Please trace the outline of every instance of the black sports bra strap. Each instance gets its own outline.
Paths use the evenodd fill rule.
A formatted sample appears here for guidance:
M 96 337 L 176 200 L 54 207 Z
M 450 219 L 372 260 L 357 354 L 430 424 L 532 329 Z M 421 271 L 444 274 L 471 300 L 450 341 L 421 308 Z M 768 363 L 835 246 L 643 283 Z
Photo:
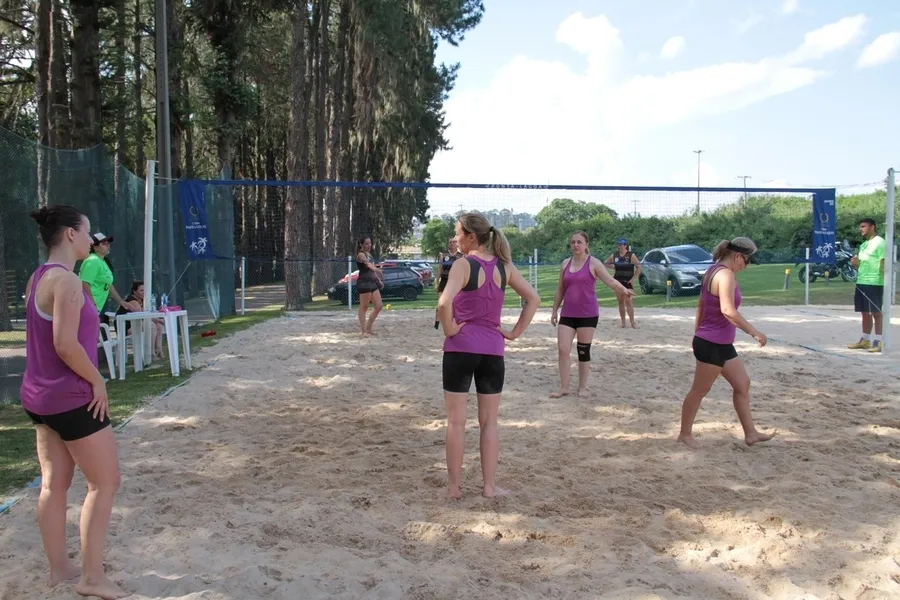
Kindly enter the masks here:
M 725 267 L 721 264 L 715 264 L 708 270 L 705 276 L 705 284 L 708 293 L 712 294 L 712 289 L 711 289 L 713 278 L 716 272 Z
M 481 268 L 480 262 L 471 257 L 465 257 L 470 266 L 470 270 L 469 279 L 465 286 L 462 289 L 462 291 L 474 291 L 478 289 L 478 278 Z
M 465 286 L 462 289 L 462 291 L 474 291 L 478 289 L 478 284 L 479 274 L 482 269 L 481 264 L 475 258 L 466 256 L 466 260 L 470 263 L 470 270 L 469 279 Z M 505 291 L 505 289 L 507 282 L 507 276 L 504 264 L 498 259 L 496 267 L 501 277 L 500 289 Z

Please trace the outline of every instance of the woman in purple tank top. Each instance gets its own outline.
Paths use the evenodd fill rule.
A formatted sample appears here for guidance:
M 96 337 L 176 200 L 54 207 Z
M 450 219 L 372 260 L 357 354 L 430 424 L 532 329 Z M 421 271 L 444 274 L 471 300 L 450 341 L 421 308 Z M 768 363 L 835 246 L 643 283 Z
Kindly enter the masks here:
M 115 439 L 110 425 L 107 391 L 98 367 L 99 315 L 91 297 L 73 271 L 75 263 L 89 256 L 91 242 L 89 221 L 79 210 L 69 206 L 41 207 L 32 213 L 48 251 L 48 260 L 33 273 L 26 288 L 26 367 L 20 392 L 22 406 L 35 425 L 37 451 L 41 469 L 41 488 L 38 503 L 38 522 L 50 569 L 49 585 L 79 578 L 74 590 L 81 595 L 112 599 L 129 595 L 105 576 L 102 555 L 113 503 L 119 484 L 119 472 Z M 67 496 L 76 464 L 84 474 L 88 487 L 81 514 L 81 569 L 69 561 L 65 536 Z
M 588 235 L 582 231 L 575 231 L 570 238 L 572 257 L 563 261 L 551 316 L 551 325 L 558 326 L 558 361 L 561 384 L 559 391 L 549 394 L 553 399 L 570 394 L 570 356 L 573 340 L 577 339 L 577 348 L 579 379 L 577 395 L 582 396 L 586 394 L 589 374 L 590 351 L 593 337 L 599 318 L 599 309 L 596 292 L 596 280 L 600 280 L 614 291 L 618 297 L 633 296 L 634 292 L 612 277 L 600 260 L 590 255 Z M 562 304 L 562 316 L 558 317 L 559 304 Z
M 730 241 L 724 240 L 717 245 L 713 252 L 714 263 L 708 270 L 703 280 L 695 321 L 695 334 L 692 344 L 696 365 L 692 386 L 683 402 L 679 441 L 694 449 L 699 446 L 692 434 L 692 427 L 701 402 L 721 373 L 733 389 L 733 403 L 744 431 L 746 445 L 752 445 L 770 440 L 774 434 L 763 434 L 756 430 L 751 416 L 749 395 L 750 379 L 733 345 L 737 326 L 755 339 L 761 347 L 766 345 L 767 339 L 763 333 L 753 327 L 738 311 L 741 301 L 741 292 L 734 275 L 753 263 L 757 245 L 747 237 L 739 237 Z
M 446 286 L 439 298 L 438 309 L 445 336 L 442 370 L 443 386 L 447 413 L 446 454 L 448 473 L 448 497 L 459 499 L 461 495 L 460 482 L 463 458 L 468 395 L 474 379 L 477 394 L 484 498 L 508 494 L 494 483 L 499 450 L 497 425 L 500 399 L 505 377 L 504 344 L 521 336 L 531 322 L 540 303 L 539 295 L 512 264 L 510 247 L 503 233 L 494 227 L 479 213 L 466 213 L 456 222 L 456 238 L 460 249 L 465 257 L 455 261 L 450 269 Z M 501 317 L 507 284 L 524 299 L 525 303 L 515 327 L 510 332 L 501 327 Z

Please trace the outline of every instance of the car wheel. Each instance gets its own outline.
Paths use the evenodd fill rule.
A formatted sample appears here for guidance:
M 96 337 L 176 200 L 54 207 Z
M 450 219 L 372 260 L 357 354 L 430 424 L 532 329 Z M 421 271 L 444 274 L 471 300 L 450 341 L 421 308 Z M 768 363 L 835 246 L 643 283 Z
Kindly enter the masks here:
M 639 284 L 642 294 L 648 295 L 652 293 L 652 288 L 651 288 L 647 279 L 645 276 L 641 275 L 639 278 Z
M 676 277 L 670 277 L 669 280 L 671 283 L 671 292 L 672 296 L 677 296 L 681 295 L 681 287 L 679 282 Z
M 412 287 L 404 288 L 402 295 L 403 299 L 407 301 L 414 301 L 417 299 L 418 293 L 416 289 Z

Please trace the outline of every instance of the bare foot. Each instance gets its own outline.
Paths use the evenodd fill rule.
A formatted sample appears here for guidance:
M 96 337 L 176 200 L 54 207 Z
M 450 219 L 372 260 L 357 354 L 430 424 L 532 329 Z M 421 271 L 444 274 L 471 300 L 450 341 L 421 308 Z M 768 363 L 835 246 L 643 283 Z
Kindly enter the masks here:
M 580 388 L 575 394 L 579 397 L 586 397 L 590 394 L 590 390 L 587 388 Z
M 75 587 L 75 591 L 80 595 L 88 597 L 98 597 L 104 600 L 115 600 L 120 598 L 124 598 L 132 594 L 123 590 L 105 576 L 93 581 L 89 581 L 83 576 L 79 582 Z
M 549 396 L 551 398 L 558 398 L 570 395 L 568 390 L 561 390 L 559 391 L 550 393 Z
M 690 435 L 679 435 L 678 439 L 677 441 L 684 444 L 690 448 L 695 450 L 699 448 L 700 444 Z
M 492 498 L 496 497 L 509 495 L 510 491 L 499 487 L 495 485 L 493 486 L 485 486 L 483 490 L 482 496 L 486 498 Z
M 72 581 L 81 575 L 81 568 L 71 563 L 70 563 L 62 569 L 58 571 L 51 570 L 49 581 L 48 583 L 51 588 L 61 583 Z
M 461 493 L 458 487 L 448 487 L 444 495 L 448 499 L 455 500 L 459 500 L 461 497 Z
M 759 432 L 756 432 L 750 435 L 745 436 L 745 443 L 749 446 L 753 445 L 771 440 L 778 433 L 767 434 L 763 434 Z
M 621 323 L 621 328 L 625 328 L 626 326 L 626 324 L 624 320 Z
M 636 323 L 633 321 L 631 321 L 631 327 L 634 329 L 638 328 L 637 327 Z

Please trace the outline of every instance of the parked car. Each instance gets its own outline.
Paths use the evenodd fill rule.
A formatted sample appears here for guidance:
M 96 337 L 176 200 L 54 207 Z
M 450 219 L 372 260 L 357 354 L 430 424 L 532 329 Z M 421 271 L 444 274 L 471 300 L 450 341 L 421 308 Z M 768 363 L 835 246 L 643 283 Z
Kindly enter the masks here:
M 422 275 L 423 286 L 432 286 L 434 282 L 434 277 L 432 265 L 426 261 L 422 260 L 409 260 L 398 259 L 394 260 L 388 260 L 378 265 L 381 266 L 400 266 L 410 268 Z
M 380 265 L 383 271 L 384 281 L 384 287 L 381 291 L 382 298 L 396 298 L 411 301 L 415 301 L 423 291 L 424 287 L 421 276 L 412 269 L 404 266 L 392 266 Z M 328 300 L 335 300 L 347 303 L 347 275 L 327 290 Z M 356 286 L 352 287 L 352 303 L 357 304 L 359 300 L 359 295 Z M 358 273 L 354 273 L 353 281 L 355 285 Z
M 710 253 L 697 245 L 689 244 L 653 249 L 647 252 L 641 261 L 641 273 L 639 277 L 639 282 L 642 293 L 650 294 L 657 290 L 666 291 L 667 281 L 671 281 L 673 295 L 689 292 L 699 292 L 703 277 L 714 261 Z

